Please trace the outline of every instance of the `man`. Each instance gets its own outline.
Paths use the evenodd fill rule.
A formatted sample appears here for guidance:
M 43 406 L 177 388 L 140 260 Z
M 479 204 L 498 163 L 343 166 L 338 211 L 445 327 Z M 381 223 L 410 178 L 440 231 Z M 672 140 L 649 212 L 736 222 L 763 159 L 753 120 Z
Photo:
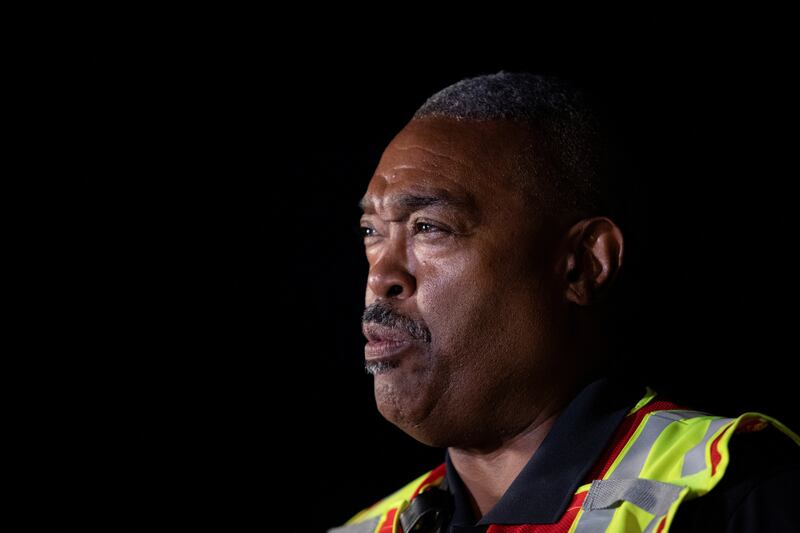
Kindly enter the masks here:
M 601 378 L 608 373 L 608 341 L 604 319 L 606 297 L 624 262 L 624 234 L 608 210 L 609 161 L 597 120 L 579 92 L 556 80 L 528 74 L 501 73 L 461 81 L 431 97 L 386 149 L 364 196 L 361 224 L 369 268 L 363 324 L 366 369 L 373 374 L 376 403 L 383 416 L 423 444 L 447 449 L 445 464 L 359 514 L 336 532 L 445 531 L 656 531 L 743 529 L 757 519 L 776 528 L 798 523 L 789 506 L 781 507 L 789 474 L 798 472 L 797 438 L 777 422 L 761 415 L 727 419 L 681 409 L 651 393 Z M 769 461 L 760 451 L 771 446 Z

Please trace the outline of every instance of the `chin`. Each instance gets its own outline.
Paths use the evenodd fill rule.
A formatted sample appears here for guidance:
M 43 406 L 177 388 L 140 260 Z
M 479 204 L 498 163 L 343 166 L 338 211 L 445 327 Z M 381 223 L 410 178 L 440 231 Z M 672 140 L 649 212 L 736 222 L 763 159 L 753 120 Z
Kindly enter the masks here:
M 385 419 L 419 442 L 434 447 L 446 447 L 450 439 L 442 433 L 448 432 L 448 424 L 438 418 L 435 407 L 438 403 L 430 392 L 421 387 L 414 387 L 392 375 L 398 373 L 398 368 L 383 373 L 375 375 L 375 397 L 378 410 Z

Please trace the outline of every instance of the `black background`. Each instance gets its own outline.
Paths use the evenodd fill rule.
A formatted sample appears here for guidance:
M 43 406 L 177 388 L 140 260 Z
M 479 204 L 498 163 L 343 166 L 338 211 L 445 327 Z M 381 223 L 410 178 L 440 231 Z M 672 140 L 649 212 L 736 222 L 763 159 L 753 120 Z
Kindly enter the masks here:
M 770 49 L 750 56 L 745 48 L 715 46 L 647 55 L 588 47 L 575 54 L 523 47 L 493 57 L 401 54 L 378 57 L 336 51 L 302 60 L 282 60 L 258 50 L 179 43 L 150 48 L 135 42 L 106 48 L 97 43 L 59 53 L 41 100 L 59 147 L 48 155 L 59 179 L 41 190 L 43 217 L 31 217 L 31 225 L 43 227 L 32 272 L 43 292 L 31 304 L 48 325 L 31 336 L 31 368 L 23 402 L 35 489 L 47 495 L 40 513 L 65 528 L 99 525 L 124 530 L 253 526 L 263 530 L 323 531 L 441 462 L 442 451 L 423 448 L 379 417 L 372 398 L 371 379 L 363 372 L 360 327 L 366 265 L 357 233 L 358 201 L 385 146 L 430 93 L 464 77 L 506 69 L 558 74 L 591 90 L 614 115 L 637 169 L 630 277 L 641 304 L 630 316 L 626 348 L 636 353 L 634 373 L 686 403 L 730 416 L 749 409 L 767 412 L 798 428 L 794 399 L 795 269 L 794 135 L 784 133 L 796 120 L 788 72 L 769 63 Z

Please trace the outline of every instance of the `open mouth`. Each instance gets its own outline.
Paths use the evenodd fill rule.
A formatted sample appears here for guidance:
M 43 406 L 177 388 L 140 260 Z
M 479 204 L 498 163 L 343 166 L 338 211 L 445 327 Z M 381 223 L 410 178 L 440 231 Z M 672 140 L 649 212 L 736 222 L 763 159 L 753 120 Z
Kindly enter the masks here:
M 364 325 L 362 330 L 367 340 L 365 347 L 365 359 L 369 360 L 388 359 L 399 355 L 417 342 L 406 333 L 401 330 L 378 325 L 373 323 L 369 323 Z

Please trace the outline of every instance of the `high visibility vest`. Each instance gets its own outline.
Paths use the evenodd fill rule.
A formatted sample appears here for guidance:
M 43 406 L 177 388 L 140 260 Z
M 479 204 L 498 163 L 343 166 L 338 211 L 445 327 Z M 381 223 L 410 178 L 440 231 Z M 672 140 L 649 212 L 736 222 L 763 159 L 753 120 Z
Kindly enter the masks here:
M 759 431 L 771 424 L 800 446 L 800 438 L 778 421 L 758 413 L 747 413 L 735 418 L 724 418 L 700 412 L 677 409 L 677 405 L 662 401 L 654 401 L 655 393 L 648 389 L 647 395 L 629 412 L 600 459 L 595 464 L 582 486 L 578 488 L 562 517 L 554 524 L 490 525 L 487 533 L 515 533 L 556 532 L 581 533 L 601 531 L 612 533 L 650 532 L 667 533 L 681 503 L 705 495 L 721 481 L 730 462 L 729 441 L 735 433 Z M 433 487 L 441 486 L 446 474 L 443 464 L 381 501 L 359 513 L 341 527 L 332 529 L 328 533 L 401 533 L 400 516 L 416 496 Z

